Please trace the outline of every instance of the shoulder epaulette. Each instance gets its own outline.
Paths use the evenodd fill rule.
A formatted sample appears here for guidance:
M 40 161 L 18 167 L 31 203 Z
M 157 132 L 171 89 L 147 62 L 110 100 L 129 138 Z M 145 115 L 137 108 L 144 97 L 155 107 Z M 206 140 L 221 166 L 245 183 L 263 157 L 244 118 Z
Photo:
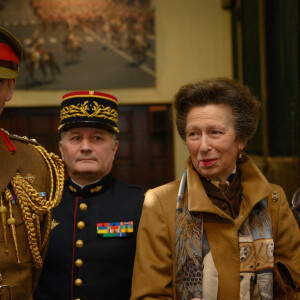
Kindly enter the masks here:
M 20 136 L 15 134 L 11 134 L 4 130 L 11 140 L 14 140 L 18 141 L 28 144 L 40 145 L 39 144 L 35 139 L 31 139 L 26 136 Z

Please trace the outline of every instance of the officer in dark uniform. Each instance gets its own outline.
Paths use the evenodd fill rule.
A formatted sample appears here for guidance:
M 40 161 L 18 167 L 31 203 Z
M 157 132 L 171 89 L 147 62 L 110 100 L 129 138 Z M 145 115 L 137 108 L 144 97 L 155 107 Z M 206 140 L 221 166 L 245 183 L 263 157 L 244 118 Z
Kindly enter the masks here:
M 1 127 L 0 132 L 0 300 L 18 300 L 33 299 L 33 294 L 37 284 L 46 250 L 50 229 L 52 208 L 58 204 L 61 198 L 64 180 L 64 170 L 62 161 L 55 155 L 49 153 L 34 140 L 10 134 Z M 6 102 L 11 100 L 23 52 L 21 43 L 8 31 L 0 26 L 0 115 L 3 110 Z
M 118 101 L 114 96 L 98 92 L 84 91 L 66 94 L 62 100 L 59 129 L 61 133 L 60 150 L 70 178 L 65 181 L 63 197 L 61 203 L 54 211 L 53 215 L 51 236 L 47 254 L 35 297 L 39 300 L 51 299 L 60 300 L 75 299 L 79 300 L 104 299 L 126 300 L 130 298 L 132 276 L 135 252 L 136 236 L 145 192 L 143 188 L 122 182 L 113 177 L 111 171 L 113 162 L 118 146 L 116 135 L 119 131 L 117 127 L 118 117 Z

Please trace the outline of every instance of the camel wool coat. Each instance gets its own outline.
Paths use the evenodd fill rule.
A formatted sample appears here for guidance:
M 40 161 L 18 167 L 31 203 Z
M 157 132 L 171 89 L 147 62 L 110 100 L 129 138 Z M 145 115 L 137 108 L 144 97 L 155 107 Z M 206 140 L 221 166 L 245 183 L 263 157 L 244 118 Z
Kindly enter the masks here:
M 275 246 L 274 253 L 275 263 L 280 262 L 286 266 L 289 271 L 295 285 L 297 293 L 296 299 L 300 300 L 300 232 L 295 219 L 290 209 L 284 192 L 280 186 L 269 183 L 250 158 L 239 166 L 242 174 L 241 181 L 243 197 L 238 217 L 233 219 L 212 203 L 205 192 L 198 174 L 193 168 L 190 157 L 186 163 L 187 173 L 188 208 L 192 211 L 203 213 L 204 228 L 210 247 L 215 266 L 218 273 L 217 300 L 226 300 L 239 299 L 240 293 L 240 253 L 238 241 L 238 231 L 256 204 L 269 195 L 277 195 L 269 198 L 269 206 L 272 222 L 273 237 Z M 176 299 L 175 272 L 174 260 L 175 256 L 175 227 L 176 203 L 180 180 L 172 182 L 147 192 L 145 199 L 138 233 L 137 246 L 134 269 L 131 300 L 144 299 Z

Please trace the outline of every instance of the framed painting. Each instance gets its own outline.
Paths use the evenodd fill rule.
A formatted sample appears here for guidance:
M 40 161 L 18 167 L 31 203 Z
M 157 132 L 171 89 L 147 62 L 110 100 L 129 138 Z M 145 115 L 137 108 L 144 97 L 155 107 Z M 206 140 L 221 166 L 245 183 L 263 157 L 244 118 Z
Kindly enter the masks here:
M 20 41 L 24 48 L 24 55 L 21 63 L 19 76 L 16 85 L 16 89 L 27 90 L 40 90 L 109 89 L 128 88 L 151 87 L 155 86 L 155 52 L 154 9 L 152 0 L 0 0 L 0 25 L 12 32 Z

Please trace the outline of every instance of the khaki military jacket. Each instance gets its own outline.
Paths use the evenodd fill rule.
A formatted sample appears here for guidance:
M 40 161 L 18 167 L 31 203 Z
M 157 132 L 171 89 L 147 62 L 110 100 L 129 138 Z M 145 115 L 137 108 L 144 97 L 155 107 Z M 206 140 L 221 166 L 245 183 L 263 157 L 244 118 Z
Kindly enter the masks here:
M 275 262 L 282 262 L 289 270 L 297 290 L 297 299 L 300 300 L 300 234 L 298 226 L 290 209 L 284 193 L 281 187 L 269 183 L 250 158 L 241 165 L 242 177 L 241 177 L 243 197 L 238 217 L 233 219 L 213 204 L 206 194 L 199 176 L 193 168 L 190 158 L 187 162 L 187 180 L 188 206 L 189 210 L 203 213 L 205 231 L 210 247 L 215 266 L 217 270 L 219 284 L 215 287 L 218 291 L 218 300 L 224 300 L 239 299 L 240 287 L 240 255 L 238 241 L 238 230 L 249 215 L 256 203 L 275 192 L 276 197 L 270 197 L 269 206 L 271 212 L 273 236 L 275 247 Z M 175 268 L 174 264 L 175 252 L 175 227 L 176 203 L 180 179 L 147 192 L 144 203 L 137 239 L 137 248 L 135 260 L 131 300 L 144 299 L 176 299 L 175 286 Z
M 34 270 L 32 261 L 32 257 L 29 249 L 27 235 L 21 210 L 18 199 L 14 199 L 12 206 L 12 214 L 16 221 L 16 237 L 20 263 L 17 262 L 15 243 L 13 239 L 13 235 L 10 227 L 6 224 L 7 239 L 8 243 L 7 252 L 5 248 L 3 223 L 0 220 L 0 299 L 24 300 L 31 299 L 39 277 L 40 271 Z M 10 137 L 16 148 L 16 152 L 11 152 L 0 137 L 0 194 L 3 195 L 5 188 L 10 187 L 10 183 L 15 173 L 20 173 L 27 181 L 31 183 L 34 188 L 38 192 L 45 192 L 47 197 L 50 192 L 50 180 L 49 171 L 46 163 L 41 154 L 33 146 L 31 141 L 19 138 Z M 7 208 L 6 219 L 9 218 L 9 207 L 7 201 L 3 200 Z M 42 232 L 44 230 L 43 225 L 43 217 L 41 217 Z

